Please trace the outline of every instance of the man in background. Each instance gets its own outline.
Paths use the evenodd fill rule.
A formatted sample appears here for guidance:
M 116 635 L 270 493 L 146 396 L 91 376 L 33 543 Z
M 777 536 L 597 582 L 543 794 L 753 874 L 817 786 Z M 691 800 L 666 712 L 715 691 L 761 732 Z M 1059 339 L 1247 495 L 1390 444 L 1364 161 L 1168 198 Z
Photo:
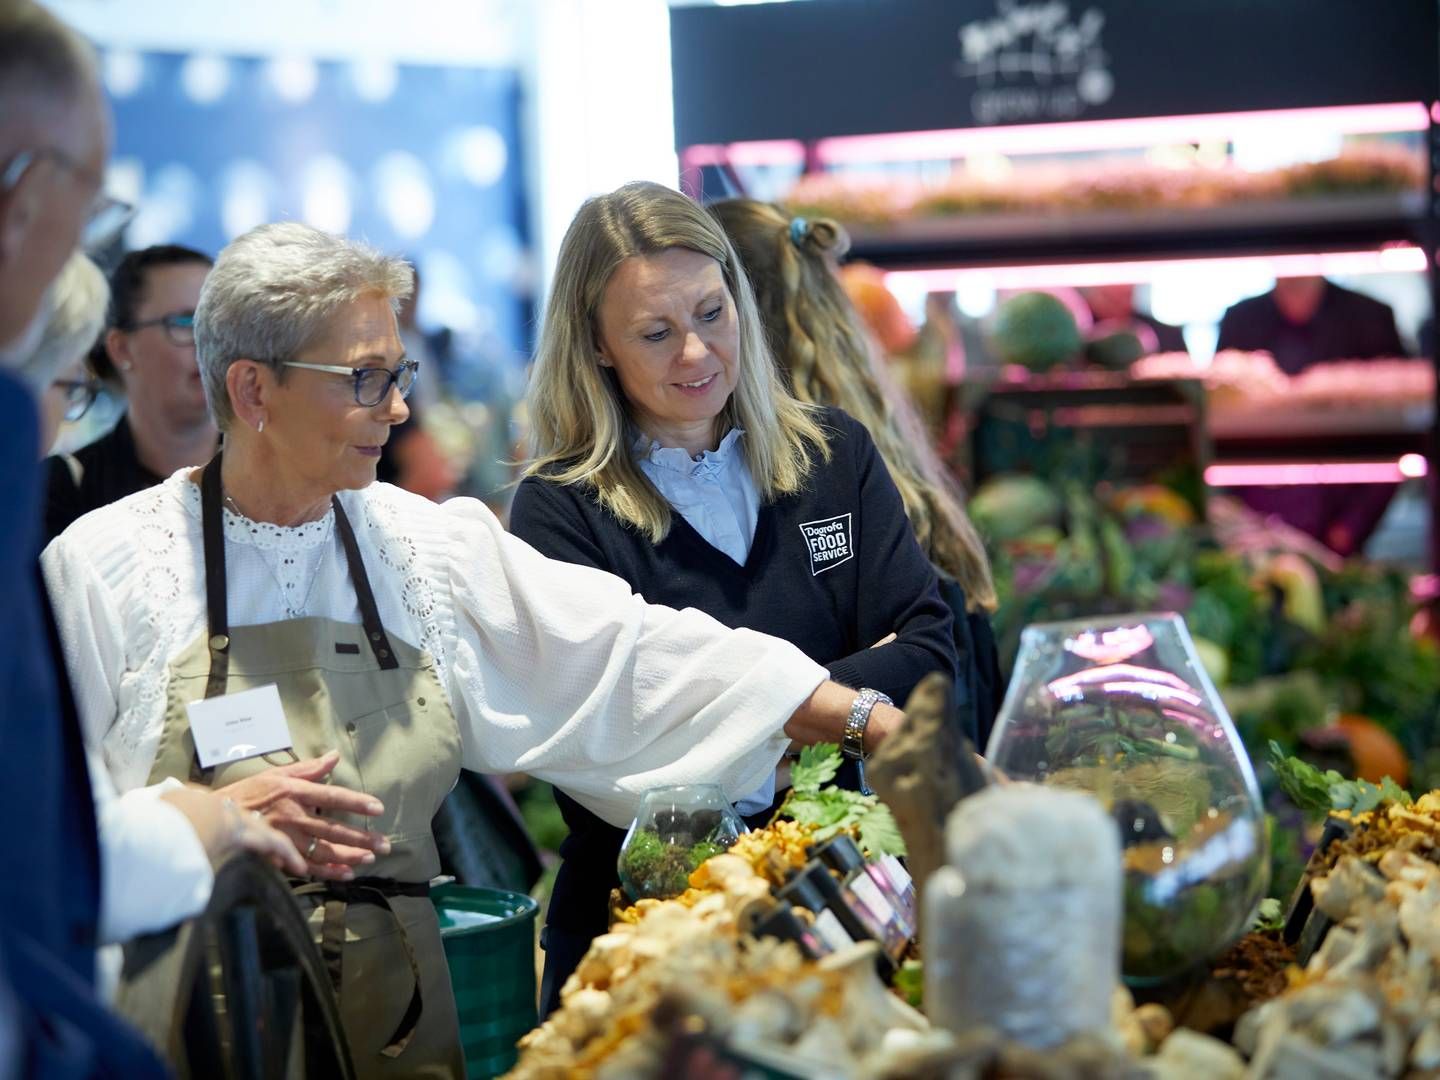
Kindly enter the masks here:
M 1315 276 L 1278 279 L 1270 292 L 1238 302 L 1226 311 L 1220 325 L 1217 350 L 1269 351 L 1284 373 L 1294 375 L 1313 365 L 1327 361 L 1406 356 L 1397 328 L 1393 310 L 1382 302 Z

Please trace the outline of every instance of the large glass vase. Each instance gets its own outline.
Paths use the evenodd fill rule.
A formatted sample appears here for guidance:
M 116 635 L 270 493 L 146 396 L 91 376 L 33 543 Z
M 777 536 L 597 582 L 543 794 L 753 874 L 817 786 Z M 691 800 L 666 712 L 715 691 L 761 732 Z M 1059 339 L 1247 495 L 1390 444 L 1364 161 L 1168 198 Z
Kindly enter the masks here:
M 1136 614 L 1031 626 L 1023 632 L 1012 681 L 986 753 L 988 760 L 1009 777 L 1089 792 L 1110 812 L 1124 844 L 1125 904 L 1122 967 L 1126 980 L 1137 986 L 1163 982 L 1198 968 L 1238 938 L 1251 922 L 1268 884 L 1268 860 L 1264 817 L 1252 765 L 1220 698 L 1200 662 L 1182 618 L 1173 614 Z

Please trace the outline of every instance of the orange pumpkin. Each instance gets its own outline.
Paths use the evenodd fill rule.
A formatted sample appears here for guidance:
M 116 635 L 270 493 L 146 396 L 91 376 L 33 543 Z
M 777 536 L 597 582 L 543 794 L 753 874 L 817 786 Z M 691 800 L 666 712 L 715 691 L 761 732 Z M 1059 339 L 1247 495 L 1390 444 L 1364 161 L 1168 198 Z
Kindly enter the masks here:
M 1390 732 L 1366 717 L 1352 714 L 1341 714 L 1335 725 L 1344 732 L 1349 743 L 1357 777 L 1377 784 L 1387 775 L 1404 788 L 1408 783 L 1410 763 L 1401 746 Z

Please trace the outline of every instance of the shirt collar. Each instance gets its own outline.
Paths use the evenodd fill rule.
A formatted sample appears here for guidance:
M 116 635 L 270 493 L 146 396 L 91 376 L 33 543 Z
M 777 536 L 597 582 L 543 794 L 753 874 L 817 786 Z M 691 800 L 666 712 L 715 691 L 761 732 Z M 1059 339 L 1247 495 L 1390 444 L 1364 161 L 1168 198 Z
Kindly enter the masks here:
M 732 428 L 724 437 L 716 450 L 706 450 L 693 459 L 683 448 L 666 448 L 643 433 L 639 433 L 631 449 L 636 459 L 685 476 L 693 475 L 703 470 L 720 470 L 739 456 L 738 442 L 744 431 L 739 428 Z

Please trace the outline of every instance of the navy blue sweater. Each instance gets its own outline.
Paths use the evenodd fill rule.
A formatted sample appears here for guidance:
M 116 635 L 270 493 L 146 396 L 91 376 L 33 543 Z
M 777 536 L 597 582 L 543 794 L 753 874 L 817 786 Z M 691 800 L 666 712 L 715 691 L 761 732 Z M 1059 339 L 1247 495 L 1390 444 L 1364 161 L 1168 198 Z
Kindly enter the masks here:
M 924 675 L 937 670 L 954 679 L 957 663 L 950 608 L 941 598 L 934 569 L 914 538 L 899 494 L 866 430 L 840 410 L 827 409 L 822 416 L 832 454 L 829 462 L 817 461 L 804 490 L 761 505 L 750 556 L 742 567 L 706 541 L 676 512 L 668 536 L 657 544 L 601 507 L 590 488 L 529 477 L 519 485 L 511 513 L 511 531 L 548 556 L 604 569 L 625 579 L 648 602 L 702 610 L 728 626 L 754 629 L 787 640 L 829 670 L 832 679 L 848 686 L 879 689 L 901 705 Z M 549 924 L 596 935 L 608 927 L 606 897 L 618 883 L 615 861 L 623 835 L 556 792 L 572 835 L 562 847 L 563 862 L 550 909 Z M 893 632 L 897 640 L 878 648 L 870 647 Z

